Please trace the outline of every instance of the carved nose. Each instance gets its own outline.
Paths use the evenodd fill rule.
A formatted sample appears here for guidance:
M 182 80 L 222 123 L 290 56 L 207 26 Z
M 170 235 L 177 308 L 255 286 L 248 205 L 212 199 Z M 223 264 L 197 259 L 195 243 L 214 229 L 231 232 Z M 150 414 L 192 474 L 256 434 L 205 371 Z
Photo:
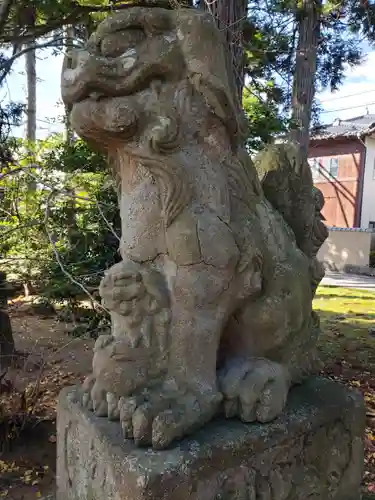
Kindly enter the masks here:
M 79 68 L 83 69 L 87 62 L 89 57 L 89 55 L 87 51 L 83 49 L 74 49 L 65 55 L 63 63 L 63 72 L 71 70 L 73 71 Z
M 79 97 L 86 85 L 88 70 L 89 53 L 86 51 L 81 49 L 77 49 L 68 54 L 64 57 L 61 79 L 61 92 L 63 101 L 67 104 L 73 104 Z

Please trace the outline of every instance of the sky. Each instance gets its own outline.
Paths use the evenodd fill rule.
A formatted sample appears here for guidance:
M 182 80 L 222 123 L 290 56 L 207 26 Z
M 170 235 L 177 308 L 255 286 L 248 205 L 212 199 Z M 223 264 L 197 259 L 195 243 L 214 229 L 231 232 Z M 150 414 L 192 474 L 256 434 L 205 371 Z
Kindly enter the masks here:
M 320 101 L 324 111 L 321 117 L 322 123 L 332 123 L 336 118 L 345 119 L 361 115 L 367 112 L 375 114 L 375 50 L 369 50 L 362 64 L 354 68 L 348 68 L 344 82 L 338 91 L 332 93 L 328 90 L 318 95 Z M 54 56 L 49 49 L 37 51 L 37 73 L 38 77 L 37 92 L 37 123 L 38 127 L 37 136 L 41 139 L 46 137 L 50 133 L 62 131 L 61 124 L 51 123 L 63 114 L 63 109 L 60 94 L 60 78 L 62 62 L 62 55 Z M 25 58 L 20 58 L 16 63 L 5 87 L 0 95 L 4 102 L 11 100 L 25 102 L 26 98 L 26 78 L 24 70 Z M 24 135 L 25 125 L 14 130 L 15 135 L 20 137 Z
M 333 93 L 327 90 L 318 95 L 319 100 L 325 112 L 321 116 L 322 123 L 331 123 L 337 118 L 346 119 L 362 115 L 368 113 L 375 113 L 375 50 L 370 50 L 367 54 L 363 63 L 353 68 L 348 68 L 346 72 L 346 77 L 339 90 Z
M 50 123 L 63 114 L 63 106 L 61 101 L 60 88 L 60 79 L 63 55 L 54 56 L 51 50 L 46 49 L 37 51 L 37 125 L 37 138 L 42 139 L 54 132 L 62 132 L 62 124 Z M 12 101 L 25 103 L 27 94 L 26 88 L 25 57 L 20 57 L 13 66 L 12 72 L 0 94 L 3 102 Z M 25 125 L 14 129 L 14 134 L 20 137 L 24 137 Z

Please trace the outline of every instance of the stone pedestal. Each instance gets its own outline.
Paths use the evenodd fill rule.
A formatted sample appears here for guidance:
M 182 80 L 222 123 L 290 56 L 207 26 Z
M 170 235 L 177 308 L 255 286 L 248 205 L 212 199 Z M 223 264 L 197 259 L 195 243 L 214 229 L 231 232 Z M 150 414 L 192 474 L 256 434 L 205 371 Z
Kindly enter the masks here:
M 123 442 L 119 423 L 108 421 L 84 410 L 76 400 L 76 389 L 71 388 L 61 393 L 58 412 L 57 500 L 220 500 L 359 500 L 363 461 L 364 407 L 361 395 L 336 383 L 322 379 L 313 379 L 307 383 L 292 390 L 285 414 L 272 423 L 245 425 L 238 421 L 217 420 L 170 450 L 156 452 L 150 449 L 137 449 L 131 441 Z

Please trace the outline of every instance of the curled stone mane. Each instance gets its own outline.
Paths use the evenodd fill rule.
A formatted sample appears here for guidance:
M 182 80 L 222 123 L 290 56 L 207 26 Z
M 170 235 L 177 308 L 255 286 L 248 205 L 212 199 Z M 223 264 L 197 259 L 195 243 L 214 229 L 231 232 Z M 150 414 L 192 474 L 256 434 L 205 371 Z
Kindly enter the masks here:
M 182 43 L 180 47 L 187 66 L 187 77 L 178 82 L 174 94 L 174 105 L 157 105 L 158 123 L 153 127 L 148 144 L 149 154 L 139 153 L 134 151 L 130 152 L 131 156 L 145 167 L 159 184 L 163 217 L 167 228 L 189 203 L 191 199 L 191 189 L 187 182 L 183 170 L 172 154 L 183 148 L 183 140 L 181 132 L 181 119 L 186 116 L 193 116 L 194 112 L 192 108 L 197 98 L 202 105 L 201 110 L 202 116 L 214 116 L 224 125 L 231 147 L 228 151 L 228 155 L 220 161 L 224 172 L 227 178 L 230 195 L 241 200 L 247 207 L 252 208 L 254 196 L 260 194 L 261 188 L 255 168 L 242 143 L 243 120 L 243 113 L 237 102 L 235 87 L 229 76 L 227 56 L 225 52 L 219 50 L 216 63 L 225 69 L 226 78 L 220 80 L 213 73 L 202 68 L 195 67 L 196 60 L 192 62 L 192 43 Z M 215 67 L 215 71 L 219 72 L 219 67 Z
M 155 179 L 159 186 L 162 206 L 162 213 L 166 228 L 178 217 L 191 200 L 191 189 L 186 180 L 183 170 L 172 154 L 183 147 L 180 132 L 179 118 L 185 113 L 190 113 L 189 106 L 191 101 L 185 96 L 198 91 L 190 88 L 190 82 L 180 82 L 178 91 L 179 97 L 176 101 L 176 107 L 168 110 L 161 110 L 157 125 L 153 129 L 148 143 L 149 154 L 135 152 L 134 150 L 130 153 L 132 157 L 146 168 Z M 261 188 L 256 171 L 246 151 L 240 146 L 234 151 L 229 151 L 228 156 L 221 160 L 223 171 L 227 178 L 230 195 L 240 200 L 251 209 L 253 205 L 254 195 L 260 195 Z M 207 103 L 207 113 L 211 110 Z
M 151 155 L 140 154 L 133 157 L 137 160 L 148 170 L 155 179 L 159 186 L 162 206 L 162 214 L 167 228 L 173 221 L 184 209 L 190 201 L 191 195 L 189 186 L 184 179 L 182 172 L 177 163 L 165 156 L 150 154 Z
M 148 155 L 142 154 L 133 155 L 134 159 L 140 162 L 150 173 L 155 179 L 159 186 L 162 206 L 162 213 L 167 228 L 181 213 L 189 203 L 191 198 L 191 189 L 187 182 L 182 169 L 174 159 L 175 158 L 153 152 Z M 227 178 L 230 196 L 241 200 L 249 209 L 253 209 L 253 203 L 254 197 L 260 194 L 261 189 L 259 181 L 250 159 L 250 165 L 231 154 L 230 157 L 222 161 L 223 170 Z M 246 152 L 244 156 L 246 160 Z

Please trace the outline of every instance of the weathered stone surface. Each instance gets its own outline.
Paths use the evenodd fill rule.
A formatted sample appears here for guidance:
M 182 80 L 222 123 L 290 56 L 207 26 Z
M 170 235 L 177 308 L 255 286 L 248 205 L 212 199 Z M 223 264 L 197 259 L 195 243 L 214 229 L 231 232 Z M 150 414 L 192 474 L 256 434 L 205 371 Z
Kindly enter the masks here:
M 292 389 L 285 412 L 270 424 L 244 424 L 239 421 L 215 420 L 194 435 L 194 439 L 186 439 L 170 450 L 157 451 L 137 448 L 131 440 L 124 443 L 118 424 L 97 417 L 76 402 L 76 388 L 62 391 L 58 411 L 58 439 L 57 500 L 231 500 L 359 500 L 359 486 L 361 481 L 363 460 L 364 407 L 362 397 L 356 392 L 334 382 L 322 379 L 312 379 L 303 385 Z
M 107 271 L 100 288 L 103 304 L 112 315 L 112 335 L 99 338 L 94 350 L 93 371 L 84 384 L 83 404 L 97 415 L 120 421 L 125 437 L 132 437 L 137 445 L 152 444 L 155 450 L 163 448 L 201 427 L 217 414 L 223 399 L 226 417 L 238 417 L 246 422 L 269 422 L 283 411 L 290 387 L 312 372 L 319 322 L 312 310 L 312 299 L 324 271 L 314 256 L 327 234 L 320 213 L 324 200 L 313 187 L 309 164 L 295 164 L 295 147 L 276 146 L 261 157 L 257 165 L 261 180 L 244 147 L 242 134 L 244 123 L 223 35 L 210 14 L 197 9 L 146 8 L 143 3 L 108 16 L 91 36 L 85 49 L 75 52 L 62 74 L 62 97 L 72 109 L 72 124 L 82 137 L 107 154 L 117 180 L 122 224 L 121 253 L 123 260 Z

